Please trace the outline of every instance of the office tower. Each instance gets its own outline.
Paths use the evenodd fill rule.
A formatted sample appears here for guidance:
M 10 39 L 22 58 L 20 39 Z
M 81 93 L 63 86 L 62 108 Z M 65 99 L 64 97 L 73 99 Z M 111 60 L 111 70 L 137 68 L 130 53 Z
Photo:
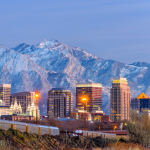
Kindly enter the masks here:
M 129 120 L 130 103 L 130 97 L 131 95 L 130 90 L 130 86 L 129 88 L 128 83 L 126 79 L 127 78 L 115 78 L 113 81 L 111 91 L 111 112 L 110 117 L 112 121 L 118 121 L 127 119 Z
M 143 93 L 142 93 L 136 98 L 131 99 L 131 109 L 136 110 L 138 110 L 138 112 L 142 112 L 142 110 L 150 110 L 150 98 L 146 95 Z
M 16 99 L 18 106 L 20 104 L 22 108 L 22 112 L 25 113 L 26 113 L 26 111 L 29 105 L 33 104 L 32 103 L 36 104 L 35 93 L 36 92 L 21 92 L 19 93 L 15 93 L 10 96 L 10 100 L 11 104 L 15 105 L 13 104 L 15 104 L 15 99 Z
M 66 88 L 53 88 L 49 91 L 48 91 L 47 108 L 47 113 L 49 117 L 49 118 L 64 117 L 70 117 L 70 114 L 73 110 L 73 98 L 70 91 L 65 89 Z
M 10 102 L 11 88 L 11 84 L 0 84 L 0 99 L 4 102 L 5 102 L 6 107 L 7 106 L 10 106 Z
M 87 112 L 97 111 L 98 110 L 102 110 L 102 84 L 98 83 L 82 83 L 80 84 L 76 84 L 76 108 L 80 110 L 87 110 Z

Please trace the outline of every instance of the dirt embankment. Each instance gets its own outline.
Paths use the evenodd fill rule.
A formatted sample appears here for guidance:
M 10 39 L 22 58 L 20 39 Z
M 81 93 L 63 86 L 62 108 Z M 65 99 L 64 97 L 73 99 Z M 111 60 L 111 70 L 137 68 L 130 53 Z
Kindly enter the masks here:
M 130 150 L 144 150 L 145 148 L 139 145 L 130 143 L 128 141 L 121 139 L 116 146 L 117 139 L 103 139 L 100 137 L 95 138 L 85 137 L 78 137 L 58 136 L 53 136 L 45 135 L 41 136 L 34 134 L 23 132 L 25 133 L 20 132 L 17 130 L 9 129 L 8 131 L 0 130 L 0 150 L 29 150 L 33 149 L 40 150 L 50 150 L 54 149 L 59 150 L 83 149 L 94 150 L 98 150 L 102 149 L 107 150 L 111 150 L 115 148 L 117 150 L 123 150 L 121 149 Z

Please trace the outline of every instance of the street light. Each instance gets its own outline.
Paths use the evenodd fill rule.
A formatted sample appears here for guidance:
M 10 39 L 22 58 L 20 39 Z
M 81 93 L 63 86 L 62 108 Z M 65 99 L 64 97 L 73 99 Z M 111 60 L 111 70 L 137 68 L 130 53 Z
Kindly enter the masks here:
M 38 109 L 39 103 L 40 93 L 36 88 L 35 93 L 36 105 L 37 106 L 36 109 L 36 123 L 37 125 L 38 115 Z
M 39 97 L 39 95 L 37 94 L 35 94 L 36 99 L 40 98 Z
M 114 132 L 115 134 L 115 129 L 117 129 L 117 126 L 114 126 Z

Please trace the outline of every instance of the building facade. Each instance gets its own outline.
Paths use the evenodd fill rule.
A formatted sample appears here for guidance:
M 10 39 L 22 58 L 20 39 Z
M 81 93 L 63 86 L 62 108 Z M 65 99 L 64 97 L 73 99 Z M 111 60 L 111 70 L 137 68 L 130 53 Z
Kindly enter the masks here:
M 112 121 L 116 121 L 125 120 L 125 119 L 129 120 L 130 103 L 130 96 L 131 98 L 130 87 L 129 88 L 128 83 L 126 79 L 127 78 L 115 78 L 113 81 L 111 91 L 111 102 L 110 106 L 111 104 L 111 108 L 110 112 L 111 110 L 110 118 Z
M 131 109 L 133 110 L 137 110 L 138 112 L 142 112 L 144 110 L 150 110 L 150 99 L 146 94 L 142 93 L 136 98 L 131 99 Z
M 87 110 L 89 112 L 95 111 L 100 110 L 98 111 L 102 110 L 102 84 L 98 83 L 83 83 L 79 84 L 76 84 L 76 108 L 80 110 Z
M 11 116 L 15 115 L 14 119 L 15 118 L 20 118 L 22 119 L 26 117 L 28 118 L 32 118 L 33 117 L 35 121 L 36 119 L 39 120 L 40 118 L 40 111 L 38 106 L 34 104 L 36 103 L 32 102 L 32 104 L 29 104 L 27 108 L 25 114 L 22 110 L 22 107 L 20 103 L 18 105 L 17 100 L 17 98 L 15 98 L 15 102 L 13 105 L 12 103 L 9 109 L 9 116 Z M 17 116 L 19 117 L 16 117 Z
M 9 115 L 9 110 L 10 106 L 5 106 L 5 101 L 4 103 L 1 99 L 0 102 L 0 119 L 2 115 Z
M 34 121 L 34 117 L 32 116 L 25 116 L 11 115 L 3 115 L 2 114 L 1 119 L 13 121 Z
M 14 105 L 15 103 L 15 99 L 16 99 L 18 106 L 20 104 L 22 108 L 22 113 L 26 113 L 27 107 L 33 103 L 35 103 L 36 106 L 35 92 L 21 92 L 19 93 L 15 93 L 10 96 L 10 103 Z
M 75 119 L 85 119 L 87 121 L 95 121 L 108 122 L 109 120 L 109 115 L 104 115 L 106 114 L 102 112 L 104 111 L 98 111 L 92 112 L 90 113 L 85 110 L 73 110 L 75 111 L 71 112 L 70 118 Z
M 11 84 L 0 84 L 0 99 L 4 102 L 5 102 L 6 107 L 7 106 L 10 106 L 10 102 L 11 90 Z
M 47 108 L 47 116 L 48 114 L 49 118 L 51 118 L 55 117 L 53 118 L 59 117 L 63 118 L 64 117 L 70 117 L 70 114 L 73 110 L 73 99 L 72 95 L 70 91 L 63 88 L 53 88 L 49 91 L 48 91 Z

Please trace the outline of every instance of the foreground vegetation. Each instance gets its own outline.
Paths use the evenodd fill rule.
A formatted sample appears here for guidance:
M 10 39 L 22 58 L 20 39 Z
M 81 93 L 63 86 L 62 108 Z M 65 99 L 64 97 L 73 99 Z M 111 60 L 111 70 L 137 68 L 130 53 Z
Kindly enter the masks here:
M 130 116 L 132 121 L 128 121 L 127 124 L 127 129 L 129 133 L 129 140 L 134 143 L 137 143 L 146 147 L 150 147 L 150 118 L 146 113 L 142 115 L 139 115 L 136 111 L 132 111 Z
M 63 136 L 53 136 L 45 135 L 41 136 L 34 134 L 24 132 L 24 133 L 17 131 L 19 130 L 10 129 L 6 131 L 2 130 L 0 130 L 0 149 L 3 150 L 24 150 L 37 149 L 35 150 L 42 149 L 42 150 L 49 149 L 47 150 L 54 149 L 63 150 L 68 149 L 68 150 L 73 148 L 88 149 L 99 148 L 97 149 L 105 148 L 103 149 L 107 148 L 114 149 L 115 145 L 116 147 L 116 142 L 118 146 L 122 144 L 123 144 L 124 149 L 126 147 L 128 148 L 132 146 L 133 147 L 137 146 L 130 143 L 129 141 L 122 139 L 119 140 L 119 142 L 118 144 L 117 141 L 117 139 L 103 139 L 100 137 L 93 138 L 87 137 L 70 137 L 62 135 Z M 142 147 L 138 146 L 139 147 L 141 148 L 139 149 L 143 149 Z
M 132 111 L 130 115 L 132 121 L 124 121 L 124 125 L 123 128 L 129 131 L 129 138 L 124 139 L 120 137 L 119 141 L 118 138 L 112 139 L 106 139 L 99 137 L 94 138 L 88 137 L 81 137 L 83 136 L 77 137 L 70 137 L 67 135 L 54 136 L 46 135 L 39 135 L 25 132 L 23 133 L 17 130 L 12 129 L 6 130 L 8 131 L 0 130 L 0 150 L 27 150 L 34 149 L 38 150 L 39 149 L 44 150 L 48 149 L 49 150 L 54 149 L 58 150 L 73 149 L 93 149 L 95 148 L 97 150 L 102 149 L 107 150 L 122 149 L 129 150 L 127 149 L 138 150 L 145 149 L 149 147 L 150 145 L 150 120 L 149 116 L 145 114 L 141 115 L 133 111 Z M 61 121 L 53 119 L 51 120 L 47 120 L 39 122 L 40 124 L 47 125 L 55 126 L 59 127 L 61 131 L 66 131 L 75 131 L 76 129 L 85 128 L 88 130 L 98 130 L 99 125 L 103 130 L 108 129 L 113 129 L 114 124 L 115 125 L 119 126 L 119 122 L 117 123 L 104 123 L 98 122 L 92 123 L 84 122 L 84 120 Z

